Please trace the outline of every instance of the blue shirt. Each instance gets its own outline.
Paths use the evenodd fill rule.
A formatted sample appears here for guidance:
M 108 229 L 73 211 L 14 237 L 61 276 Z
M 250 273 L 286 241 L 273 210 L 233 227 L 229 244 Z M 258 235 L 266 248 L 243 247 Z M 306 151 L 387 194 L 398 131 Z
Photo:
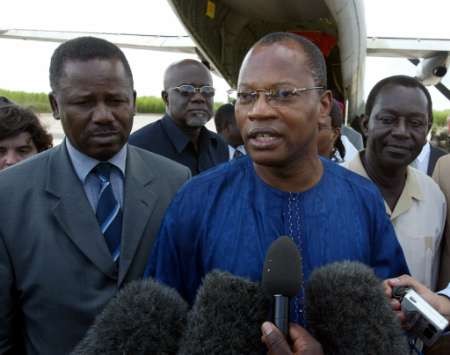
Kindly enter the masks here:
M 155 246 L 148 265 L 147 274 L 176 289 L 191 305 L 203 276 L 213 269 L 220 269 L 256 281 L 260 281 L 266 252 L 273 241 L 284 234 L 292 237 L 301 251 L 303 267 L 303 279 L 307 281 L 313 269 L 334 261 L 347 260 L 360 261 L 374 268 L 375 273 L 382 279 L 409 273 L 403 254 L 385 210 L 382 198 L 376 186 L 366 179 L 329 161 L 322 159 L 324 171 L 320 180 L 313 188 L 301 193 L 284 192 L 269 186 L 256 175 L 252 162 L 247 156 L 219 166 L 192 179 L 178 192 L 167 211 Z M 293 318 L 302 324 L 301 314 Z M 300 314 L 303 308 L 300 297 Z
M 96 211 L 99 195 L 100 184 L 98 178 L 91 174 L 93 168 L 100 163 L 100 161 L 86 155 L 75 148 L 67 138 L 65 140 L 67 151 L 75 171 L 83 186 L 85 192 L 90 204 L 94 211 Z M 125 171 L 126 166 L 127 148 L 127 144 L 125 144 L 117 154 L 107 161 L 118 169 L 112 169 L 110 179 L 114 195 L 123 209 L 123 195 Z

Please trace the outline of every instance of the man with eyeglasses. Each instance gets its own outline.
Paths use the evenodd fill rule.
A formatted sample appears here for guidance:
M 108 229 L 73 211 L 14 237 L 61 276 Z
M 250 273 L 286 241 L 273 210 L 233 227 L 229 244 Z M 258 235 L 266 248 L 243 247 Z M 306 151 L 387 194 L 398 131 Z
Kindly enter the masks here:
M 380 278 L 408 271 L 404 257 L 391 224 L 385 213 L 381 196 L 376 187 L 367 180 L 319 156 L 317 149 L 318 119 L 328 115 L 331 107 L 331 93 L 326 88 L 326 68 L 323 56 L 318 48 L 308 40 L 295 34 L 283 33 L 272 33 L 259 40 L 246 56 L 239 72 L 236 107 L 236 118 L 249 156 L 234 160 L 190 181 L 180 189 L 166 213 L 158 238 L 149 261 L 147 274 L 168 285 L 177 289 L 188 302 L 192 303 L 203 276 L 213 269 L 220 269 L 256 281 L 260 280 L 267 249 L 278 236 L 287 235 L 295 242 L 302 255 L 302 286 L 306 282 L 314 269 L 328 263 L 341 260 L 359 261 L 371 266 Z M 303 286 L 298 294 L 291 302 L 291 321 L 303 324 Z
M 129 139 L 129 143 L 139 147 L 167 157 L 190 168 L 193 176 L 228 160 L 228 149 L 226 144 L 220 136 L 204 127 L 213 115 L 213 100 L 215 92 L 209 70 L 201 63 L 195 60 L 187 59 L 172 64 L 167 68 L 164 78 L 164 89 L 161 94 L 166 106 L 166 114 L 159 120 L 143 127 L 132 134 Z

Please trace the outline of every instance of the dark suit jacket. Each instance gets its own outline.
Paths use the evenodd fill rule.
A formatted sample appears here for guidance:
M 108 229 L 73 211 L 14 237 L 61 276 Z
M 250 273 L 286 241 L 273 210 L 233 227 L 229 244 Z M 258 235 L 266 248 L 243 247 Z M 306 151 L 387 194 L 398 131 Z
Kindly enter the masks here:
M 430 146 L 430 154 L 428 166 L 427 171 L 427 175 L 432 176 L 436 163 L 440 157 L 447 154 L 447 152 L 439 148 L 434 147 L 431 143 Z
M 132 134 L 129 139 L 129 143 L 139 147 L 164 156 L 190 168 L 193 176 L 219 164 L 229 160 L 228 146 L 219 135 L 208 130 L 204 127 L 201 127 L 198 144 L 198 152 L 194 151 L 192 144 L 189 139 L 176 125 L 173 120 L 169 115 L 165 115 L 162 119 L 145 126 Z
M 190 176 L 188 169 L 167 159 L 134 147 L 128 148 L 124 189 L 122 245 L 118 274 L 98 225 L 94 212 L 73 169 L 64 143 L 27 161 L 0 172 L 0 354 L 21 354 L 20 346 L 28 354 L 68 354 L 81 338 L 96 316 L 121 287 L 128 282 L 142 277 L 147 260 L 166 208 L 175 192 Z

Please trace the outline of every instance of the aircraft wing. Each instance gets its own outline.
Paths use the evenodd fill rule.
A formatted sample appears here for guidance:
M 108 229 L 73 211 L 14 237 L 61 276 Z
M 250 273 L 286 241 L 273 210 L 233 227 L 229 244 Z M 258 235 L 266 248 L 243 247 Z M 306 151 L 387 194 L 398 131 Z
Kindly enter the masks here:
M 445 96 L 450 100 L 450 91 L 440 81 L 447 74 L 447 69 L 450 64 L 450 39 L 383 37 L 368 37 L 366 42 L 367 48 L 367 55 L 371 56 L 408 58 L 417 68 L 416 77 L 426 85 L 434 85 Z M 60 31 L 25 29 L 0 29 L 0 38 L 53 42 L 61 43 L 70 39 L 82 36 L 93 36 L 105 39 L 123 48 L 139 49 L 194 54 L 198 54 L 203 60 L 203 55 L 197 48 L 190 36 L 145 35 L 141 34 L 94 32 Z M 351 69 L 346 72 L 353 72 Z
M 105 39 L 115 44 L 120 47 L 127 48 L 142 49 L 169 52 L 173 52 L 195 54 L 196 52 L 194 44 L 189 36 L 175 36 L 153 35 L 132 34 L 122 33 L 86 32 L 64 31 L 33 30 L 25 29 L 10 29 L 0 30 L 0 38 L 55 42 L 63 42 L 76 37 L 85 36 L 93 36 Z
M 367 54 L 370 56 L 391 57 L 414 58 L 428 58 L 436 55 L 437 52 L 450 52 L 450 39 L 415 38 L 387 37 L 367 37 Z
M 367 54 L 370 56 L 393 57 L 398 57 L 407 58 L 413 64 L 417 66 L 416 78 L 426 85 L 433 85 L 446 97 L 450 100 L 450 92 L 441 82 L 442 78 L 446 75 L 450 62 L 450 39 L 416 38 L 382 37 L 369 37 L 367 40 Z

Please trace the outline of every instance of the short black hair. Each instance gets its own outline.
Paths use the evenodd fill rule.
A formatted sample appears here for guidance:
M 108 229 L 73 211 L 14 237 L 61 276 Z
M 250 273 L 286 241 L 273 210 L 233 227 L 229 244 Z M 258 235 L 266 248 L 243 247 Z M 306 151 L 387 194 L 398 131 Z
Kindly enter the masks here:
M 28 132 L 30 135 L 32 140 L 36 147 L 38 152 L 41 152 L 50 148 L 54 145 L 52 143 L 53 137 L 44 128 L 41 124 L 37 116 L 30 109 L 14 104 L 8 105 L 0 105 L 0 140 L 2 140 L 14 137 L 24 132 Z
M 330 110 L 331 124 L 332 128 L 340 128 L 343 124 L 343 113 L 341 108 L 337 100 L 333 99 L 332 103 L 331 112 Z M 344 159 L 346 152 L 346 150 L 341 138 L 341 135 L 339 135 L 335 142 L 335 147 L 338 151 L 342 159 Z
M 405 87 L 418 88 L 424 93 L 427 100 L 427 104 L 429 124 L 430 128 L 433 121 L 432 100 L 429 92 L 423 84 L 419 81 L 413 77 L 408 76 L 404 75 L 395 75 L 383 79 L 378 82 L 371 90 L 368 96 L 365 107 L 365 112 L 367 119 L 369 119 L 376 99 L 379 94 L 384 87 L 389 86 L 401 86 Z
M 337 100 L 333 99 L 332 102 L 332 106 L 330 111 L 331 123 L 332 127 L 335 128 L 339 127 L 340 128 L 343 124 L 343 113 L 341 108 Z
M 281 42 L 292 41 L 298 44 L 304 51 L 308 59 L 307 63 L 313 75 L 315 85 L 320 86 L 327 87 L 327 74 L 326 63 L 323 55 L 319 48 L 312 42 L 306 38 L 296 34 L 288 32 L 274 32 L 266 35 L 257 41 L 252 47 L 252 49 L 263 44 L 263 46 Z
M 123 52 L 114 44 L 103 39 L 92 37 L 79 37 L 63 43 L 57 47 L 52 56 L 49 71 L 50 85 L 53 91 L 57 91 L 59 80 L 62 75 L 65 62 L 73 60 L 86 61 L 94 59 L 116 59 L 121 61 L 130 80 L 132 89 L 134 85 L 132 72 L 129 64 Z
M 4 96 L 0 96 L 0 105 L 9 105 L 14 103 L 6 97 Z
M 219 132 L 223 131 L 226 127 L 234 123 L 235 123 L 235 109 L 233 105 L 229 103 L 228 103 L 219 107 L 216 111 L 214 116 L 214 120 L 217 131 Z

